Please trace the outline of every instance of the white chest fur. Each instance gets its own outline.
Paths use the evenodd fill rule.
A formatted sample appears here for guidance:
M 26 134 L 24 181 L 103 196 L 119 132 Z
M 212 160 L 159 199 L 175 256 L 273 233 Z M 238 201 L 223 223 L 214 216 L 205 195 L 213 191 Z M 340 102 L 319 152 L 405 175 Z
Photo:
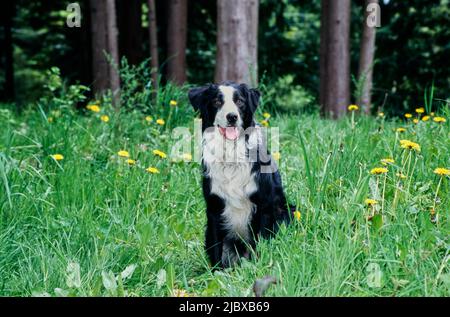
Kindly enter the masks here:
M 249 229 L 249 224 L 255 207 L 249 198 L 257 189 L 254 177 L 252 173 L 252 163 L 248 162 L 245 155 L 245 139 L 242 137 L 235 141 L 227 140 L 217 132 L 205 134 L 203 138 L 203 161 L 206 167 L 206 173 L 209 177 L 211 181 L 211 193 L 216 195 L 223 199 L 225 203 L 225 207 L 222 214 L 224 227 L 228 230 L 230 236 L 248 239 L 250 234 Z

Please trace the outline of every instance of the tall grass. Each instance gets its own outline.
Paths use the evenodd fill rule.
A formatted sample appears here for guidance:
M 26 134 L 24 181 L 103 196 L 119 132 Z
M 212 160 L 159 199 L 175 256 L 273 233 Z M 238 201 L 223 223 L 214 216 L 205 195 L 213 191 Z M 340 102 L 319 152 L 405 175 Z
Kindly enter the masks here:
M 171 137 L 171 128 L 184 125 L 193 131 L 194 114 L 187 102 L 184 89 L 170 87 L 158 94 L 158 106 L 146 115 L 131 108 L 115 112 L 107 99 L 101 101 L 100 113 L 63 111 L 53 108 L 40 111 L 31 110 L 18 117 L 8 110 L 0 110 L 0 125 L 4 128 L 0 138 L 0 295 L 89 296 L 163 296 L 186 293 L 195 296 L 250 296 L 254 280 L 268 274 L 275 276 L 280 282 L 269 289 L 268 296 L 449 296 L 450 276 L 448 266 L 450 186 L 448 177 L 433 174 L 436 167 L 450 167 L 449 123 L 398 121 L 355 116 L 354 130 L 349 117 L 338 121 L 323 120 L 316 115 L 271 117 L 269 124 L 280 128 L 281 136 L 280 167 L 289 200 L 297 205 L 302 217 L 288 227 L 283 227 L 275 239 L 259 242 L 255 257 L 234 268 L 216 272 L 211 271 L 203 250 L 205 216 L 199 164 L 162 158 L 151 153 L 155 149 L 168 153 L 175 141 Z M 396 162 L 388 166 L 389 172 L 381 177 L 369 174 L 372 168 L 380 166 L 380 160 L 389 156 Z M 399 146 L 399 139 L 409 139 L 420 144 L 421 152 L 411 152 Z M 133 166 L 116 153 L 125 149 L 136 162 Z M 398 179 L 397 172 L 407 174 L 405 162 L 409 155 L 412 159 L 407 179 Z M 375 198 L 379 203 L 372 207 L 366 205 L 365 198 Z M 159 169 L 159 174 L 148 173 L 145 169 L 150 166 Z M 65 157 L 58 162 L 50 156 L 58 153 Z M 100 115 L 108 115 L 110 120 L 103 123 Z M 165 119 L 165 125 L 156 124 L 156 119 Z M 397 127 L 404 127 L 407 132 L 396 132 Z M 430 212 L 437 196 L 435 211 Z M 449 117 L 448 108 L 446 113 L 436 114 Z

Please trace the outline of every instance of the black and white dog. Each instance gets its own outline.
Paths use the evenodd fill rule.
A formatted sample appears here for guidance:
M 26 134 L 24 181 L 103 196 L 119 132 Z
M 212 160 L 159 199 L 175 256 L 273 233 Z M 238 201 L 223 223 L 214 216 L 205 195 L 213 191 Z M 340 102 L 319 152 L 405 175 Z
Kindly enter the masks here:
M 195 110 L 200 112 L 202 123 L 202 145 L 203 191 L 207 210 L 206 251 L 213 266 L 222 267 L 230 267 L 242 257 L 248 258 L 259 237 L 269 237 L 276 232 L 280 223 L 289 223 L 294 207 L 288 205 L 284 194 L 280 175 L 266 147 L 261 128 L 255 124 L 254 113 L 259 103 L 260 93 L 244 84 L 226 82 L 219 85 L 213 84 L 191 89 L 189 93 L 189 99 Z

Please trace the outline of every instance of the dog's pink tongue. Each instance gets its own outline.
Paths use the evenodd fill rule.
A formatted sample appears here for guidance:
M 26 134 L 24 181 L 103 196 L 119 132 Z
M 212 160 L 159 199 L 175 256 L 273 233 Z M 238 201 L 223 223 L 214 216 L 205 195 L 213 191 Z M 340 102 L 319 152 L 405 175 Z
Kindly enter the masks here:
M 238 134 L 238 129 L 235 127 L 228 127 L 226 128 L 220 128 L 221 132 L 221 134 L 225 136 L 226 138 L 230 140 L 234 140 L 238 138 L 239 132 Z

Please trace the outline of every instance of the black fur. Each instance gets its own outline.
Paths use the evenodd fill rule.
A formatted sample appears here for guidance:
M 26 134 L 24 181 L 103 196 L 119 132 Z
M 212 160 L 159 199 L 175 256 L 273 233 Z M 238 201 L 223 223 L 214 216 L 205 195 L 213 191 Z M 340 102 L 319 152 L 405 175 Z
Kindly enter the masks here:
M 275 164 L 264 145 L 257 150 L 263 152 L 264 156 L 257 155 L 257 161 L 253 163 L 252 170 L 256 176 L 257 191 L 249 199 L 255 204 L 256 208 L 249 225 L 252 235 L 251 241 L 245 241 L 227 238 L 227 233 L 222 224 L 221 215 L 225 206 L 224 200 L 211 192 L 211 181 L 208 176 L 203 175 L 203 193 L 206 204 L 207 222 L 205 248 L 212 265 L 219 267 L 226 266 L 222 262 L 222 248 L 227 243 L 240 256 L 250 257 L 249 247 L 253 250 L 259 237 L 269 238 L 277 231 L 280 223 L 289 223 L 293 211 L 295 210 L 295 206 L 289 206 L 284 195 L 280 173 L 276 170 L 272 173 L 261 173 L 261 166 Z M 212 126 L 218 109 L 223 101 L 218 85 L 210 84 L 205 86 L 191 89 L 189 93 L 189 99 L 195 110 L 200 112 L 203 131 Z M 244 104 L 239 110 L 243 121 L 243 130 L 255 126 L 254 115 L 259 103 L 260 93 L 256 89 L 252 89 L 243 84 L 238 84 L 227 82 L 221 85 L 229 85 L 237 89 L 234 98 L 235 103 L 239 98 Z

